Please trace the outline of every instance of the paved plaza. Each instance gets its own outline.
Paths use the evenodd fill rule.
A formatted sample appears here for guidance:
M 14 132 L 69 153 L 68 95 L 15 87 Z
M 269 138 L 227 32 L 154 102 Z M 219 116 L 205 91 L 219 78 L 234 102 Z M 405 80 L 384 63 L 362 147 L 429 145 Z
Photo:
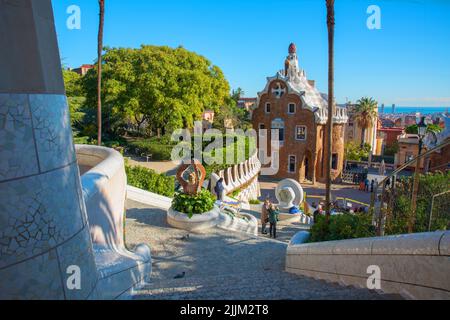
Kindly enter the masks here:
M 332 192 L 333 196 L 346 198 L 356 200 L 356 201 L 368 204 L 370 203 L 371 193 L 365 192 L 359 190 L 359 186 L 347 184 L 332 184 Z M 272 200 L 276 202 L 275 189 L 277 185 L 280 180 L 272 179 L 269 177 L 260 176 L 261 195 L 260 199 L 264 199 L 268 197 Z M 319 183 L 313 184 L 301 184 L 304 190 L 308 196 L 325 196 L 326 190 L 325 184 Z M 316 203 L 320 200 L 312 198 L 313 199 L 308 199 L 308 203 L 316 202 Z
M 282 241 L 214 229 L 209 231 L 197 234 L 189 234 L 185 231 L 171 228 L 166 224 L 166 211 L 128 200 L 127 205 L 126 240 L 127 246 L 131 248 L 139 243 L 147 243 L 152 249 L 153 270 L 150 283 L 137 293 L 134 299 L 258 299 L 297 300 L 306 299 L 383 299 L 387 297 L 368 290 L 342 286 L 291 274 L 284 272 L 285 258 L 288 236 L 282 237 Z M 178 275 L 182 278 L 175 279 Z

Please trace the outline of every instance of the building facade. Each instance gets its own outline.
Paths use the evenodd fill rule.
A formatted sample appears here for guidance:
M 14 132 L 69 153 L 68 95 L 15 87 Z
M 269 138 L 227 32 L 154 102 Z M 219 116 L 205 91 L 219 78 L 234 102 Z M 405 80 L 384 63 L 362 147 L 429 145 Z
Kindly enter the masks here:
M 419 136 L 416 134 L 403 134 L 398 137 L 398 144 L 399 148 L 398 152 L 395 156 L 395 168 L 397 168 L 412 160 L 418 156 L 419 152 Z M 420 170 L 424 170 L 424 159 L 420 159 Z M 416 168 L 415 167 L 415 163 L 408 168 L 412 169 Z M 422 151 L 426 151 L 426 146 L 424 146 Z
M 72 71 L 79 74 L 79 75 L 84 76 L 86 75 L 88 71 L 94 68 L 94 65 L 86 64 L 85 64 L 81 66 L 81 67 L 73 69 Z
M 359 126 L 358 122 L 354 119 L 356 115 L 356 105 L 350 104 L 346 105 L 349 119 L 345 126 L 345 139 L 346 143 L 350 141 L 354 141 L 358 145 L 362 144 L 363 132 L 363 128 Z M 378 130 L 381 126 L 378 115 L 378 109 L 377 112 L 377 117 L 373 119 L 371 123 L 368 128 L 364 131 L 364 143 L 371 145 L 372 155 L 381 155 L 382 140 L 378 134 Z
M 290 44 L 289 49 L 289 54 L 285 61 L 285 69 L 268 78 L 264 90 L 258 94 L 257 103 L 252 115 L 252 123 L 254 128 L 258 133 L 260 145 L 265 134 L 267 138 L 267 154 L 260 155 L 264 168 L 272 165 L 266 160 L 270 157 L 279 159 L 279 168 L 274 178 L 291 178 L 301 182 L 324 182 L 327 170 L 326 162 L 327 154 L 324 149 L 326 141 L 326 125 L 328 117 L 328 109 L 327 96 L 318 91 L 314 82 L 307 79 L 305 71 L 299 68 L 295 44 Z M 333 117 L 334 122 L 332 155 L 333 161 L 331 170 L 333 180 L 340 179 L 344 162 L 344 126 L 348 119 L 345 108 L 336 107 Z M 278 130 L 280 146 L 278 153 L 271 149 L 272 129 Z

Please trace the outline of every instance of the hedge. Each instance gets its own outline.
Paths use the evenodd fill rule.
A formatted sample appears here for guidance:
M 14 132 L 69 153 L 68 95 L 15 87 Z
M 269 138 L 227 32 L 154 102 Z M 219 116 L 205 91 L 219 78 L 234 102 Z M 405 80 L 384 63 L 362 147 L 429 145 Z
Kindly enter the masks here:
M 161 195 L 169 197 L 173 197 L 175 188 L 175 177 L 171 176 L 167 176 L 163 174 L 159 174 L 155 171 L 150 169 L 139 166 L 134 166 L 126 165 L 125 167 L 129 185 L 151 192 Z
M 345 213 L 340 215 L 334 215 L 330 216 L 329 224 L 326 223 L 326 217 L 322 215 L 317 216 L 318 220 L 312 227 L 310 231 L 311 233 L 310 242 L 317 242 L 339 240 L 359 238 L 374 237 L 376 236 L 375 228 L 372 223 L 372 216 L 369 214 L 355 214 Z
M 162 161 L 166 161 L 171 160 L 171 154 L 173 147 L 173 145 L 163 143 L 158 141 L 152 140 L 137 140 L 133 141 L 128 141 L 128 148 L 130 152 L 142 157 L 142 154 L 148 155 L 152 154 L 152 160 Z

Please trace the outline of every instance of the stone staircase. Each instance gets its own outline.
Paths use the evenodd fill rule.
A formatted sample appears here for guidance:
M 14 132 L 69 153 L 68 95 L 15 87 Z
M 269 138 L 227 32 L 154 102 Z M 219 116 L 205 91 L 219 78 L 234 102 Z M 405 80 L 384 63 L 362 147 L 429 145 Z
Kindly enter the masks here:
M 258 271 L 249 273 L 235 273 L 213 276 L 198 276 L 180 279 L 170 279 L 155 281 L 136 292 L 134 299 L 141 300 L 379 300 L 397 298 L 392 296 L 380 294 L 374 291 L 352 287 L 348 287 L 287 273 L 283 271 Z
M 287 242 L 216 229 L 200 234 L 191 234 L 187 237 L 187 232 L 171 228 L 165 223 L 165 210 L 128 200 L 127 207 L 127 228 L 126 232 L 127 244 L 131 247 L 136 243 L 148 243 L 152 251 L 152 269 L 151 282 L 135 292 L 134 299 L 170 300 L 288 300 L 319 299 L 368 299 L 372 300 L 392 298 L 370 290 L 344 286 L 288 273 L 284 271 Z M 173 278 L 184 273 L 183 277 L 179 279 Z

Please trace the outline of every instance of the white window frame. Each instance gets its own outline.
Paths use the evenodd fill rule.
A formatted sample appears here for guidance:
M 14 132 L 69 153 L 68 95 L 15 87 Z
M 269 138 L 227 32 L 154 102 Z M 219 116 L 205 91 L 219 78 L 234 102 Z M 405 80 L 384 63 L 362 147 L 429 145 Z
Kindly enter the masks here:
M 295 128 L 295 140 L 298 141 L 306 141 L 307 139 L 307 126 L 305 125 L 297 125 Z M 305 128 L 305 138 L 303 139 L 299 139 L 297 133 L 299 127 L 301 127 Z
M 296 107 L 297 107 L 295 103 L 288 103 L 288 108 L 287 113 L 290 114 L 291 114 L 291 115 L 296 113 Z M 292 112 L 290 112 L 290 106 L 293 105 L 294 107 L 294 111 Z
M 265 112 L 266 114 L 270 114 L 271 112 L 271 103 L 270 102 L 266 102 L 265 105 Z M 268 111 L 267 112 L 267 107 L 270 106 L 270 110 Z
M 289 156 L 288 154 L 288 169 L 287 167 L 288 173 L 295 173 L 297 170 L 297 156 L 295 155 L 290 154 Z M 291 157 L 294 157 L 295 161 L 294 159 L 294 171 L 289 170 L 291 169 L 291 161 L 290 163 Z

